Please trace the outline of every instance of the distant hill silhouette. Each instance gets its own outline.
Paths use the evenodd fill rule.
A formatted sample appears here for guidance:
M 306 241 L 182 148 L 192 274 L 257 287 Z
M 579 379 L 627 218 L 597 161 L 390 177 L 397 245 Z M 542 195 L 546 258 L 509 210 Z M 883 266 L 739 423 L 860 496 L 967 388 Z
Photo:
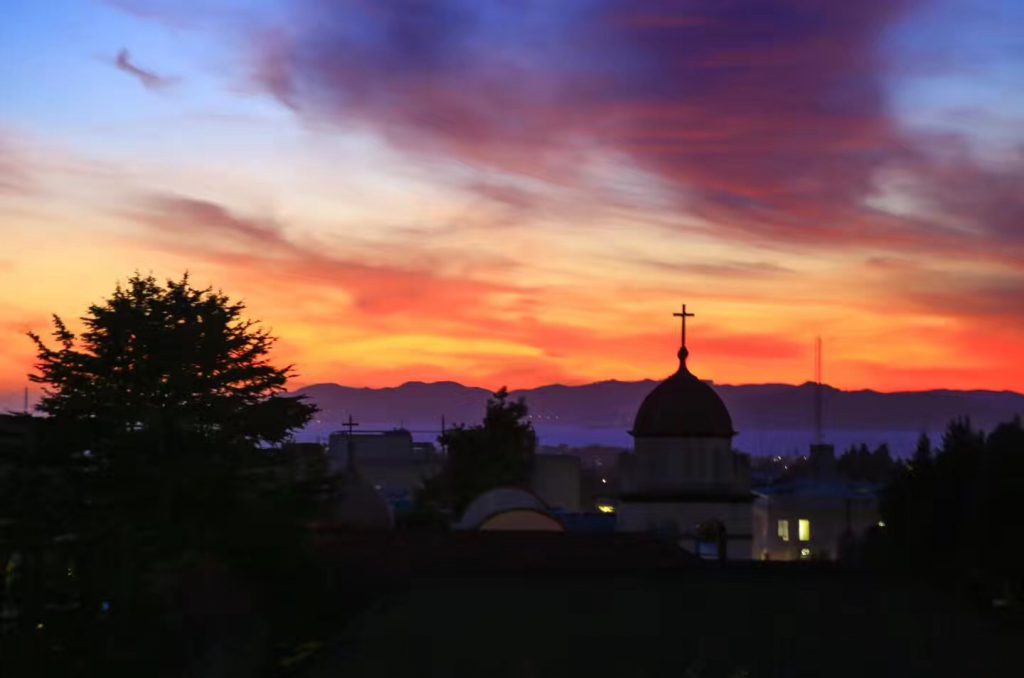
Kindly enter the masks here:
M 977 426 L 987 429 L 1024 412 L 1024 395 L 1015 392 L 934 390 L 915 392 L 846 391 L 824 386 L 825 430 L 876 432 L 942 432 L 951 419 L 968 415 Z M 364 424 L 436 429 L 443 414 L 449 425 L 460 422 L 475 423 L 481 419 L 489 390 L 448 382 L 430 383 L 410 382 L 397 387 L 376 389 L 347 387 L 335 384 L 320 384 L 299 389 L 322 408 L 315 431 L 320 434 L 337 427 L 350 412 Z M 577 386 L 552 385 L 512 392 L 515 397 L 524 396 L 542 434 L 544 426 L 576 427 L 629 430 L 637 407 L 656 382 L 647 380 L 636 382 L 607 381 Z M 714 386 L 729 408 L 736 428 L 744 435 L 757 431 L 813 431 L 813 383 L 796 386 L 780 384 Z

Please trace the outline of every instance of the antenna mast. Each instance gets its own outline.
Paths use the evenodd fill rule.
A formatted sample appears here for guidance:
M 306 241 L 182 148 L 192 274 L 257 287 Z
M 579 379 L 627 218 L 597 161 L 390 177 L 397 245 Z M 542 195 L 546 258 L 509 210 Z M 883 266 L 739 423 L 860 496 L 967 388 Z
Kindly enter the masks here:
M 823 414 L 822 391 L 822 341 L 820 336 L 817 336 L 815 344 L 815 379 L 814 402 L 815 441 L 818 445 L 822 444 L 823 438 Z

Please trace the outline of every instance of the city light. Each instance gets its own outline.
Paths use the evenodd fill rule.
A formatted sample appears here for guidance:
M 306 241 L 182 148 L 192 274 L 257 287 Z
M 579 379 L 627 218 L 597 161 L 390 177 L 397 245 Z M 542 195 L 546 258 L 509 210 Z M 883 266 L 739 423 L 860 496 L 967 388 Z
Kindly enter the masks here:
M 780 538 L 784 541 L 788 542 L 790 538 L 789 531 L 789 520 L 778 520 L 778 526 L 777 533 L 779 538 Z

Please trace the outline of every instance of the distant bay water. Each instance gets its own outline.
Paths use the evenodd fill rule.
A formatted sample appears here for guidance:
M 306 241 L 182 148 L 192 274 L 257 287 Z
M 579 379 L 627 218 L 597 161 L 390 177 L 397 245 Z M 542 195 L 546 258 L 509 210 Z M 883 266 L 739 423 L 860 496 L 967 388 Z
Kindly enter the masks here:
M 536 423 L 535 427 L 541 445 L 550 446 L 566 445 L 570 447 L 603 446 L 632 449 L 633 439 L 622 427 L 595 427 L 541 423 Z M 935 444 L 940 444 L 942 432 L 895 430 L 837 430 L 825 432 L 824 441 L 835 446 L 838 454 L 855 445 L 866 444 L 872 449 L 882 444 L 888 444 L 893 455 L 902 458 L 910 457 L 922 432 L 927 433 Z M 814 441 L 814 433 L 806 430 L 757 430 L 739 432 L 734 441 L 735 448 L 756 456 L 783 456 L 806 455 L 810 446 Z M 369 422 L 361 425 L 357 430 L 368 431 L 382 431 L 404 426 L 411 431 L 416 442 L 436 442 L 441 428 L 434 423 L 421 423 Z M 313 425 L 298 436 L 300 440 L 325 442 L 328 435 L 338 427 Z

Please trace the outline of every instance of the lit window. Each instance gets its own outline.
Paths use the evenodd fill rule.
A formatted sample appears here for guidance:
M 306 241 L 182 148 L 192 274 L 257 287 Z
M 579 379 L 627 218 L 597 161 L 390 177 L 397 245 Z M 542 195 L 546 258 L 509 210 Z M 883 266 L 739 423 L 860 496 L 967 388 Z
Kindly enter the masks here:
M 807 519 L 799 519 L 798 529 L 799 531 L 799 541 L 809 541 L 811 538 L 811 532 L 810 521 Z
M 598 505 L 597 508 L 599 512 L 607 514 L 611 514 L 615 513 L 615 507 L 611 505 Z
M 778 537 L 784 541 L 788 542 L 790 538 L 789 531 L 789 524 L 788 520 L 779 520 L 777 530 Z

